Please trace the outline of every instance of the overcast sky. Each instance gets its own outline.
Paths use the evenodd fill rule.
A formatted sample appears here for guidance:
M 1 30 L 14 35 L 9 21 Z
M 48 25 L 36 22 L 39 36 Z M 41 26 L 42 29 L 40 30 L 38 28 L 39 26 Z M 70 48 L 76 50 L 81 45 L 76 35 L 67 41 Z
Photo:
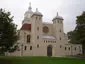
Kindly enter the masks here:
M 63 24 L 64 22 L 64 31 L 65 33 L 74 29 L 76 25 L 75 23 L 76 19 L 76 16 L 80 15 L 82 12 L 83 11 L 85 11 L 85 0 L 0 0 L 0 8 L 2 8 L 6 10 L 6 11 L 10 11 L 12 15 L 13 17 L 14 15 L 14 24 L 15 22 L 18 26 L 18 29 L 21 27 L 23 18 L 24 18 L 24 14 L 28 9 L 29 5 L 29 1 L 30 3 L 31 1 L 32 9 L 34 12 L 37 7 L 40 13 L 41 12 L 43 15 L 43 21 L 46 22 L 53 22 L 51 21 L 52 19 L 52 18 L 56 16 L 57 12 L 60 13 L 58 14 L 64 18 Z

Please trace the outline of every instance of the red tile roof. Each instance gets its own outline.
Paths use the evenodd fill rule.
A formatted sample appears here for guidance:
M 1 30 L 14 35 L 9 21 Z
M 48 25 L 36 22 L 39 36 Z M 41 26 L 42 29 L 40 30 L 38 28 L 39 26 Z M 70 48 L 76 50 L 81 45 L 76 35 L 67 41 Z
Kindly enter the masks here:
M 31 30 L 31 24 L 24 24 L 21 28 L 21 30 Z

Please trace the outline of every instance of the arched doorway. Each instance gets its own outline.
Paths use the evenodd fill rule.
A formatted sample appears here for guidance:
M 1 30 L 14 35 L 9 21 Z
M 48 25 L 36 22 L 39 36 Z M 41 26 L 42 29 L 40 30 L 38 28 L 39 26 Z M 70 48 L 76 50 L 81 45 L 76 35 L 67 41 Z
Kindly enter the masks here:
M 47 48 L 47 56 L 52 56 L 52 45 L 48 45 Z

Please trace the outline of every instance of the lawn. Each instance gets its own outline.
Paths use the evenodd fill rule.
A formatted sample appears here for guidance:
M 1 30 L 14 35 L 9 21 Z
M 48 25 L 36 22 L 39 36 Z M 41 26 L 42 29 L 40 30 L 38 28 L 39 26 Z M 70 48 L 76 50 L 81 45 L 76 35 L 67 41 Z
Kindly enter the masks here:
M 0 64 L 85 64 L 85 59 L 81 59 L 71 58 L 65 58 L 51 57 L 0 57 Z

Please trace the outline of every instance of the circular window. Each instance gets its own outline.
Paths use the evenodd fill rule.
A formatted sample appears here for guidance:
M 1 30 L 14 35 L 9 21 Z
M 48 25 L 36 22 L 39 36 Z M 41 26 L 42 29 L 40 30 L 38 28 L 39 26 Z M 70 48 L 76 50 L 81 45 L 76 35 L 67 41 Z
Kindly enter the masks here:
M 46 26 L 43 27 L 43 32 L 46 33 L 50 32 L 49 31 L 49 28 Z

